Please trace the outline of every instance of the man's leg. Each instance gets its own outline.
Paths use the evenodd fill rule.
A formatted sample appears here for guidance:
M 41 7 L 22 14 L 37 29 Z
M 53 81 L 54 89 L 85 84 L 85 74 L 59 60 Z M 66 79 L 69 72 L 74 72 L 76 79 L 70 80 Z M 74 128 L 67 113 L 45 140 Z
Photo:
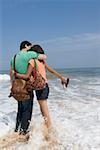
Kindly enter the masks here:
M 32 115 L 33 101 L 33 92 L 29 95 L 31 95 L 31 98 L 30 99 L 23 102 L 22 103 L 22 116 L 21 123 L 21 127 L 20 131 L 24 134 L 28 133 L 27 132 L 27 130 L 29 126 L 31 119 Z
M 16 123 L 15 132 L 18 132 L 18 130 L 21 124 L 22 112 L 22 102 L 20 100 L 18 103 L 18 110 L 16 119 Z

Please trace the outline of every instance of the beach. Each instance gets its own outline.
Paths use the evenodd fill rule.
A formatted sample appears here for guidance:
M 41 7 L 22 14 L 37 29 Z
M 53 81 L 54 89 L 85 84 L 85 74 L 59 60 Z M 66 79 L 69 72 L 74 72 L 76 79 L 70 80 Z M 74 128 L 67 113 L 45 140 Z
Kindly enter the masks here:
M 70 80 L 68 88 L 63 88 L 59 79 L 49 76 L 50 80 L 48 81 L 50 88 L 50 94 L 48 100 L 48 104 L 50 112 L 52 118 L 53 128 L 49 134 L 48 140 L 45 136 L 44 122 L 40 112 L 38 103 L 37 102 L 36 97 L 34 97 L 34 103 L 33 110 L 32 119 L 30 127 L 30 137 L 29 141 L 25 143 L 16 141 L 7 147 L 6 148 L 8 150 L 46 150 L 100 150 L 100 68 L 78 68 L 74 69 L 58 69 L 57 71 L 62 74 L 65 78 L 69 77 Z M 0 74 L 0 140 L 5 137 L 11 134 L 12 136 L 14 129 L 15 125 L 15 121 L 17 109 L 17 101 L 12 98 L 8 98 L 10 91 L 11 84 L 10 83 L 10 78 L 8 72 L 3 72 L 3 70 Z M 2 147 L 2 143 L 0 143 L 0 150 L 4 149 L 5 147 Z

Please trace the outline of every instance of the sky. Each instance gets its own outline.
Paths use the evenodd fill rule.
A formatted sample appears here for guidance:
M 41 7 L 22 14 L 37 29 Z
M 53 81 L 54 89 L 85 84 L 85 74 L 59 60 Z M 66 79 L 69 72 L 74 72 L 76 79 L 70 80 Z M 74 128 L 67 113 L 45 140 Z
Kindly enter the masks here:
M 0 70 L 9 70 L 10 65 L 10 61 L 13 55 L 19 51 L 19 47 L 21 42 L 25 40 L 29 41 L 33 44 L 40 44 L 43 48 L 47 56 L 47 62 L 51 67 L 56 68 L 67 68 L 90 67 L 100 67 L 100 0 L 0 0 L 0 58 Z

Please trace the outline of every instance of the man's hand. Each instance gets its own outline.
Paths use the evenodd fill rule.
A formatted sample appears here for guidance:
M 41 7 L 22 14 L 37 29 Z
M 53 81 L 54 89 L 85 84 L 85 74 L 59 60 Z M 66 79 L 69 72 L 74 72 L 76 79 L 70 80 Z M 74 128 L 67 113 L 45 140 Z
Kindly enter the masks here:
M 44 60 L 48 57 L 47 56 L 43 54 L 39 54 L 38 59 L 40 60 Z

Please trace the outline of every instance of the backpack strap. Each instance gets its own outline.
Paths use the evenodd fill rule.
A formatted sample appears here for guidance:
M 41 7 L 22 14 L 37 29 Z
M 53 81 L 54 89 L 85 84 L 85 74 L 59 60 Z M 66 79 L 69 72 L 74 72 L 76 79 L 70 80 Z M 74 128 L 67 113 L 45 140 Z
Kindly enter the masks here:
M 37 76 L 37 64 L 35 58 L 34 60 L 34 76 L 35 80 Z
M 15 65 L 16 57 L 17 55 L 15 53 L 14 58 L 14 65 L 13 63 L 14 67 L 14 78 L 18 78 L 16 76 L 17 71 Z
M 16 54 L 14 56 L 14 72 L 17 72 L 15 66 Z

